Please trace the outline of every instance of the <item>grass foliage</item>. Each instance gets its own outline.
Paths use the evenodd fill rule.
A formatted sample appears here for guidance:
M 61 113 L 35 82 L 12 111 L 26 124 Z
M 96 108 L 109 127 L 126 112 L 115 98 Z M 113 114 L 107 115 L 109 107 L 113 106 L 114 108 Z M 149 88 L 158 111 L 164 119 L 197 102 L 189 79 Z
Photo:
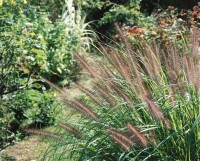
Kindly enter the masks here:
M 118 31 L 123 39 L 123 46 L 113 47 L 105 45 L 101 45 L 101 52 L 103 56 L 103 61 L 97 62 L 95 66 L 91 66 L 82 56 L 76 53 L 76 58 L 87 70 L 89 75 L 95 79 L 92 90 L 83 85 L 75 84 L 85 94 L 72 100 L 67 100 L 67 94 L 63 93 L 63 101 L 78 112 L 70 114 L 58 124 L 58 128 L 55 134 L 62 136 L 51 145 L 42 158 L 42 160 L 74 160 L 81 161 L 85 160 L 96 161 L 110 161 L 159 160 L 171 160 L 192 161 L 199 160 L 200 152 L 200 135 L 199 131 L 200 113 L 200 105 L 199 88 L 200 88 L 198 54 L 199 41 L 198 36 L 199 32 L 196 28 L 191 31 L 190 38 L 186 39 L 182 49 L 177 48 L 175 42 L 167 46 L 160 46 L 156 43 L 148 44 L 144 42 L 140 42 L 137 49 L 132 49 L 131 45 L 117 26 Z M 54 133 L 48 135 L 53 137 Z

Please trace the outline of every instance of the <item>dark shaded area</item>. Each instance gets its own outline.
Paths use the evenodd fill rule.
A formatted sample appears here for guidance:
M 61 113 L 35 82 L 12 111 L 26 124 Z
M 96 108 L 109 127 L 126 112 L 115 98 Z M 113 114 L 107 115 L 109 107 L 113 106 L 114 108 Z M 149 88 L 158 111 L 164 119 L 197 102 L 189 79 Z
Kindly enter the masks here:
M 165 7 L 172 5 L 170 6 L 174 6 L 180 9 L 192 9 L 192 7 L 198 4 L 198 0 L 159 0 L 161 1 L 156 0 L 155 2 L 159 2 L 157 3 L 164 8 L 167 8 Z
M 149 15 L 151 14 L 153 10 L 157 8 L 161 8 L 165 9 L 169 6 L 174 6 L 175 8 L 182 9 L 191 9 L 194 7 L 192 6 L 198 5 L 198 0 L 142 0 L 141 3 L 141 11 L 148 14 Z

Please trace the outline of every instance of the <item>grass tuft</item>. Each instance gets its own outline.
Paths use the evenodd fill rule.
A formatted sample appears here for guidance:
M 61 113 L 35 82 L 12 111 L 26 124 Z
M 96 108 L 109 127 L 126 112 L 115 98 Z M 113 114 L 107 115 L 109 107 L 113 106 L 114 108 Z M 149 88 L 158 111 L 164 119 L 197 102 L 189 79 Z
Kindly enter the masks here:
M 69 136 L 66 136 L 66 142 L 51 147 L 44 156 L 49 156 L 54 155 L 53 160 L 66 159 L 67 156 L 69 160 L 104 160 L 108 161 L 123 160 L 179 160 L 188 161 L 199 160 L 200 152 L 200 99 L 199 95 L 200 87 L 200 75 L 198 58 L 199 38 L 199 32 L 196 28 L 192 30 L 189 38 L 185 38 L 183 47 L 175 42 L 165 46 L 160 45 L 155 42 L 151 44 L 141 41 L 135 50 L 129 41 L 120 29 L 119 25 L 115 25 L 122 38 L 123 45 L 117 44 L 114 48 L 106 44 L 101 46 L 102 60 L 96 63 L 91 66 L 84 57 L 77 54 L 75 56 L 80 63 L 88 72 L 91 78 L 96 78 L 92 90 L 82 85 L 75 85 L 85 94 L 70 101 L 66 99 L 67 95 L 63 92 L 63 99 L 66 104 L 78 111 L 82 115 L 73 123 L 79 127 L 80 134 L 85 136 L 76 140 Z M 57 152 L 51 153 L 52 149 L 57 151 L 65 149 L 68 148 L 61 154 Z M 59 127 L 65 128 L 63 125 Z

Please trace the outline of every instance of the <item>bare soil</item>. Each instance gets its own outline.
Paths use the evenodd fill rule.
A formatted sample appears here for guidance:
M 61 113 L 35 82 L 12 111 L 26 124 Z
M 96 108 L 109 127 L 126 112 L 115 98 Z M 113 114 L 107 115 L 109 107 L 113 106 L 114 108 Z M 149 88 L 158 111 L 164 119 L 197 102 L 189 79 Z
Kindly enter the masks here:
M 22 141 L 17 143 L 12 146 L 7 147 L 4 151 L 0 152 L 0 161 L 32 161 L 36 160 L 40 157 L 42 153 L 44 153 L 46 149 L 48 146 L 48 142 L 46 142 L 41 138 L 37 136 L 31 136 Z

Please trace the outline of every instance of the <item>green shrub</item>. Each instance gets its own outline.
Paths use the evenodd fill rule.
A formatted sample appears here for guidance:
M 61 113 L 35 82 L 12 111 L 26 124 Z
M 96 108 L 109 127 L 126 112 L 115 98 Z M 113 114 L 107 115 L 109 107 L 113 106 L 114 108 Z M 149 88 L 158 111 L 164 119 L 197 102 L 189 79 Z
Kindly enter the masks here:
M 84 96 L 69 100 L 63 94 L 63 99 L 65 103 L 79 112 L 83 116 L 70 120 L 71 115 L 57 125 L 68 132 L 61 131 L 60 134 L 64 138 L 61 142 L 57 141 L 52 145 L 41 159 L 56 160 L 100 160 L 113 161 L 118 160 L 122 161 L 139 160 L 198 160 L 200 152 L 200 137 L 199 132 L 200 110 L 199 105 L 200 101 L 199 92 L 200 85 L 199 76 L 198 51 L 199 43 L 198 37 L 199 31 L 194 28 L 190 36 L 190 41 L 186 41 L 184 50 L 179 50 L 175 43 L 171 43 L 167 48 L 154 43 L 150 45 L 145 42 L 140 42 L 138 51 L 133 50 L 127 39 L 122 34 L 125 48 L 121 47 L 114 47 L 102 46 L 103 61 L 96 64 L 96 66 L 90 66 L 88 62 L 80 55 L 75 55 L 80 63 L 85 67 L 92 77 L 96 79 L 92 91 L 83 85 L 75 85 L 85 93 Z M 122 33 L 118 26 L 119 33 Z
M 57 83 L 66 80 L 62 85 L 68 84 L 75 79 L 77 74 L 78 70 L 73 58 L 73 52 L 77 51 L 82 49 L 87 50 L 90 42 L 89 42 L 86 31 L 86 26 L 87 26 L 81 18 L 75 18 L 71 20 L 67 23 L 63 23 L 63 20 L 69 17 L 67 14 L 63 19 L 59 18 L 53 22 L 49 19 L 49 15 L 46 11 L 44 6 L 38 6 L 31 2 L 24 3 L 23 1 L 5 1 L 0 9 L 0 15 L 2 15 L 0 19 L 1 40 L 1 52 L 3 53 L 1 57 L 2 65 L 2 69 L 9 59 L 8 52 L 13 56 L 9 58 L 13 60 L 12 66 L 16 68 L 16 73 L 20 78 L 22 74 L 23 75 L 30 75 L 32 74 L 42 76 L 52 81 Z M 70 25 L 75 22 L 75 26 Z M 7 69 L 10 67 L 8 65 Z M 77 17 L 81 15 L 77 15 Z M 6 69 L 3 70 L 7 71 Z
M 107 1 L 101 0 L 85 0 L 83 1 L 74 1 L 74 2 L 76 6 L 80 6 L 83 14 L 86 15 L 86 22 L 90 21 L 94 22 L 93 24 L 93 28 L 102 34 L 107 35 L 108 35 L 112 32 L 114 28 L 113 27 L 114 22 L 122 23 L 131 24 L 137 25 L 141 17 L 143 17 L 142 13 L 140 11 L 140 0 L 125 0 L 121 1 L 117 0 L 105 0 Z
M 52 125 L 54 122 L 56 117 L 60 111 L 61 109 L 61 105 L 60 105 L 55 101 L 54 92 L 40 91 L 29 89 L 30 90 L 24 89 L 26 90 L 19 91 L 8 95 L 4 95 L 0 102 L 0 141 L 1 139 L 0 149 L 4 147 L 11 142 L 16 141 L 22 138 L 22 133 L 24 129 L 31 126 L 32 127 L 40 128 L 43 126 Z

